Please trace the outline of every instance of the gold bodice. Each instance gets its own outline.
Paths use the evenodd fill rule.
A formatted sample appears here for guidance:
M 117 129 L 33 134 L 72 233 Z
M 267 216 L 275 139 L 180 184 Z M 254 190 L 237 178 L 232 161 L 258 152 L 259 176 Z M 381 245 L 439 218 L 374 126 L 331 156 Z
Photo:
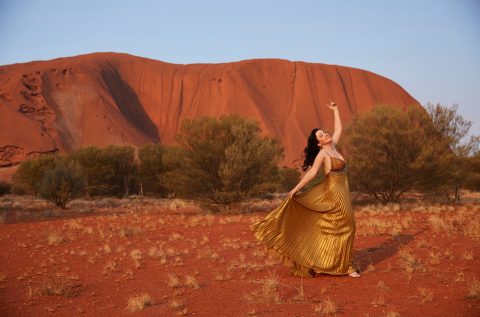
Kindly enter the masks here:
M 339 158 L 333 157 L 330 156 L 331 162 L 331 170 L 329 171 L 336 171 L 341 170 L 345 168 L 345 162 Z

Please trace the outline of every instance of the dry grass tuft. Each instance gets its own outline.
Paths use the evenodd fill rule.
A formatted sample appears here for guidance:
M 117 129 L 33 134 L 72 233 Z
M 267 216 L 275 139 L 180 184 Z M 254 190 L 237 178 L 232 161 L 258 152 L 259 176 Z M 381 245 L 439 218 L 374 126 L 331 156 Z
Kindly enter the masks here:
M 152 300 L 150 295 L 145 293 L 144 294 L 130 298 L 128 301 L 128 304 L 127 309 L 131 312 L 138 311 L 142 311 L 147 307 L 152 305 Z
M 281 300 L 280 296 L 279 289 L 280 284 L 278 276 L 275 274 L 270 274 L 270 276 L 269 276 L 263 280 L 262 293 L 263 297 L 268 301 L 271 301 L 277 303 L 281 303 Z
M 441 253 L 439 252 L 430 251 L 429 254 L 430 260 L 430 264 L 435 265 L 440 263 L 440 259 Z
M 168 279 L 169 277 L 168 284 L 169 286 L 173 288 L 178 288 L 182 286 L 181 282 L 180 284 L 180 279 L 174 274 L 168 274 Z
M 358 236 L 376 236 L 388 234 L 388 235 L 393 236 L 400 234 L 404 228 L 409 228 L 411 220 L 409 221 L 405 220 L 401 224 L 397 219 L 387 218 L 383 216 L 375 216 L 377 217 L 359 218 L 358 223 Z
M 464 251 L 462 255 L 463 259 L 468 260 L 472 260 L 474 259 L 473 254 L 472 252 Z
M 448 231 L 450 228 L 446 220 L 436 215 L 432 215 L 428 218 L 428 222 L 429 222 L 434 233 L 438 234 L 438 233 Z
M 114 261 L 108 261 L 106 265 L 104 267 L 103 273 L 106 274 L 110 272 L 116 272 L 118 270 L 117 265 L 118 264 Z
M 480 219 L 479 217 L 475 217 L 468 221 L 464 229 L 464 234 L 469 237 L 476 241 L 480 241 Z
M 444 253 L 445 257 L 449 259 L 450 260 L 454 260 L 455 258 L 454 256 L 448 248 L 444 251 Z
M 106 243 L 103 247 L 103 251 L 107 254 L 110 254 L 112 252 L 110 246 L 107 244 Z
M 374 307 L 383 306 L 387 305 L 385 304 L 385 300 L 383 296 L 381 295 L 379 295 L 379 296 L 373 299 L 371 303 Z
M 57 245 L 64 242 L 65 242 L 69 241 L 64 237 L 55 232 L 49 232 L 47 235 L 47 241 L 48 245 Z
M 257 309 L 255 305 L 254 307 L 250 309 L 247 313 L 248 316 L 258 316 L 257 313 Z
M 216 272 L 215 275 L 214 279 L 217 281 L 223 281 L 229 279 L 233 278 L 231 277 L 233 276 L 227 273 L 225 275 L 219 272 Z
M 280 282 L 278 276 L 274 273 L 270 272 L 268 277 L 264 278 L 259 281 L 255 281 L 254 283 L 261 284 L 261 289 L 257 291 L 251 292 L 253 293 L 243 296 L 248 300 L 252 302 L 275 303 L 279 304 L 283 302 L 280 295 Z
M 418 290 L 419 291 L 422 303 L 426 303 L 434 301 L 433 300 L 433 290 L 421 287 L 419 287 Z
M 412 251 L 410 248 L 406 247 L 402 247 L 398 253 L 399 253 L 401 265 L 405 270 L 407 273 L 411 273 L 415 271 L 419 271 L 423 272 L 427 271 L 425 266 L 420 260 L 416 258 L 412 255 Z
M 321 303 L 314 306 L 314 311 L 319 314 L 324 315 L 334 315 L 338 312 L 337 304 L 328 297 L 326 299 L 321 302 Z
M 421 239 L 416 242 L 416 247 L 419 248 L 427 248 L 431 245 L 424 239 Z
M 468 284 L 467 282 L 468 291 L 467 298 L 476 300 L 480 299 L 480 281 L 473 277 L 473 279 L 469 279 Z
M 142 231 L 142 230 L 138 228 L 124 227 L 120 229 L 119 228 L 118 235 L 121 237 L 129 237 L 137 235 L 141 233 Z
M 177 311 L 177 314 L 186 315 L 188 311 L 187 312 L 186 304 L 185 300 L 175 298 L 170 301 L 170 305 L 173 309 Z
M 184 240 L 184 235 L 183 237 L 180 233 L 174 232 L 176 233 L 172 233 L 168 238 L 169 241 L 171 241 Z
M 376 286 L 379 289 L 385 291 L 389 291 L 390 289 L 391 288 L 387 286 L 384 282 L 385 281 L 379 281 Z
M 454 281 L 459 283 L 463 283 L 465 281 L 465 277 L 464 272 L 457 272 Z
M 41 283 L 37 290 L 40 294 L 44 295 L 53 296 L 74 297 L 80 295 L 80 288 L 81 284 L 76 281 L 77 277 L 71 276 L 51 275 L 41 282 Z
M 195 277 L 191 275 L 186 275 L 185 278 L 185 285 L 189 286 L 195 289 L 201 288 L 200 287 Z
M 305 302 L 306 300 L 304 288 L 303 281 L 303 277 L 301 277 L 300 284 L 300 286 L 298 287 L 296 287 L 298 293 L 294 296 L 291 299 L 292 302 Z
M 142 252 L 140 250 L 136 249 L 130 252 L 130 256 L 134 261 L 136 268 L 139 268 L 141 265 L 140 259 L 141 261 L 142 257 Z

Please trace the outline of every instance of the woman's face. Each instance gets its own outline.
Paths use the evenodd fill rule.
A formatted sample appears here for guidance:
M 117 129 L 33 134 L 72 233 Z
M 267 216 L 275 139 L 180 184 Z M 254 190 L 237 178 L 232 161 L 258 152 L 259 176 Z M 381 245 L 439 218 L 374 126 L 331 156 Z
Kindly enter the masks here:
M 328 132 L 326 132 L 322 130 L 317 130 L 316 133 L 315 133 L 320 146 L 330 143 L 332 140 Z

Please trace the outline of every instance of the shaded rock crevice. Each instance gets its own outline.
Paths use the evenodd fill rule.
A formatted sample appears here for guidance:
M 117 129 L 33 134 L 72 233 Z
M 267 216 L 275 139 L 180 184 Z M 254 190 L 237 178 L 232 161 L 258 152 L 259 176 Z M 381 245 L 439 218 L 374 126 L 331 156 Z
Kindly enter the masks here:
M 127 121 L 137 129 L 141 131 L 154 142 L 159 143 L 160 140 L 157 128 L 146 112 L 136 93 L 127 82 L 126 83 L 113 63 L 106 62 L 101 69 L 101 76 L 105 84 L 117 107 Z

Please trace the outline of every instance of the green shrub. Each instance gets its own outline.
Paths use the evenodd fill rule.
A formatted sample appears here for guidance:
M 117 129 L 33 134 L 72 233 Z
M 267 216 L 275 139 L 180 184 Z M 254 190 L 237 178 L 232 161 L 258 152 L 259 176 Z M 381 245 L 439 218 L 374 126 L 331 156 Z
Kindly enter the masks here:
M 260 136 L 260 129 L 257 122 L 250 119 L 242 118 L 235 115 L 228 115 L 217 119 L 206 117 L 193 120 L 184 120 L 181 131 L 176 137 L 179 147 L 169 148 L 164 154 L 167 171 L 163 174 L 162 179 L 169 190 L 180 196 L 197 200 L 207 207 L 213 209 L 217 206 L 224 207 L 252 197 L 260 196 L 268 191 L 274 191 L 278 186 L 280 179 L 277 166 L 279 161 L 283 156 L 283 149 L 277 140 Z
M 38 195 L 38 188 L 45 172 L 52 169 L 56 166 L 58 160 L 57 155 L 53 154 L 49 154 L 47 155 L 43 155 L 39 157 L 34 159 L 21 162 L 18 168 L 12 177 L 12 192 L 16 194 L 23 194 Z
M 119 146 L 111 145 L 104 148 L 98 148 L 94 146 L 79 149 L 71 153 L 69 159 L 80 166 L 82 175 L 85 180 L 86 192 L 90 197 L 98 195 L 113 195 L 118 197 L 122 197 L 130 194 L 135 185 L 135 175 L 136 171 L 135 162 L 135 151 L 133 147 L 129 146 Z
M 465 187 L 472 190 L 476 191 L 480 191 L 480 152 L 477 152 L 476 154 L 468 158 L 468 165 L 467 169 L 469 173 L 465 181 Z
M 472 121 L 466 119 L 457 113 L 458 107 L 456 104 L 451 107 L 444 106 L 440 104 L 433 105 L 429 103 L 427 109 L 432 121 L 434 130 L 426 148 L 432 148 L 432 145 L 441 146 L 443 151 L 438 151 L 423 161 L 424 162 L 424 170 L 430 171 L 423 180 L 421 184 L 425 190 L 443 195 L 449 202 L 460 203 L 460 191 L 462 187 L 475 188 L 475 182 L 478 182 L 478 169 L 475 168 L 475 155 L 478 156 L 480 136 L 472 135 L 468 136 L 468 132 L 472 125 Z
M 106 194 L 110 194 L 119 197 L 129 196 L 135 189 L 135 177 L 136 173 L 135 156 L 135 151 L 133 147 L 129 146 L 115 146 L 111 145 L 102 149 L 102 168 L 99 174 L 104 180 L 108 190 Z
M 143 194 L 151 196 L 166 196 L 167 190 L 161 180 L 161 175 L 165 172 L 165 168 L 163 160 L 163 156 L 166 150 L 164 146 L 157 144 L 147 144 L 138 149 L 138 156 L 139 160 L 138 165 L 138 181 L 140 185 L 141 191 Z
M 416 106 L 412 106 L 405 110 L 388 106 L 377 106 L 372 110 L 357 117 L 349 124 L 346 130 L 346 139 L 349 156 L 348 166 L 349 170 L 349 181 L 355 190 L 369 194 L 385 203 L 399 200 L 400 196 L 407 191 L 413 188 L 424 175 L 421 172 L 422 149 L 429 141 L 432 124 L 425 111 Z
M 102 158 L 102 150 L 95 146 L 87 146 L 89 147 L 80 148 L 70 153 L 69 160 L 73 162 L 79 166 L 81 174 L 85 182 L 85 192 L 90 197 L 108 192 L 108 187 L 101 174 L 103 161 Z
M 459 202 L 461 187 L 478 188 L 478 160 L 479 136 L 466 138 L 471 122 L 458 115 L 456 106 L 450 107 L 428 104 L 426 110 L 417 106 L 408 107 L 405 111 L 395 107 L 377 106 L 373 110 L 354 119 L 345 130 L 349 153 L 349 178 L 354 190 L 367 193 L 384 202 L 398 201 L 401 195 L 407 191 L 413 189 L 445 196 L 451 202 Z
M 68 201 L 81 194 L 85 184 L 77 168 L 70 165 L 60 164 L 51 170 L 45 172 L 39 187 L 39 192 L 40 196 L 54 203 L 57 207 L 65 208 Z

